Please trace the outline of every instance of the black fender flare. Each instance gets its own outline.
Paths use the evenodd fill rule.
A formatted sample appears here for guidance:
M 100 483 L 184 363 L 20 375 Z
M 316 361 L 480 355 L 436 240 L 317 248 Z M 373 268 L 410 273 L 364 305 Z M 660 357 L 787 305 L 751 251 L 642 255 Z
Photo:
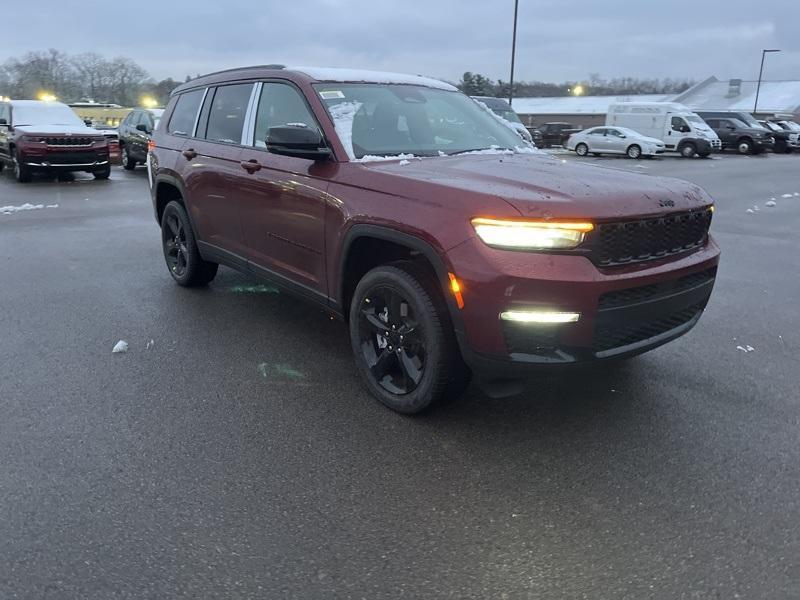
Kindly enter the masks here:
M 424 256 L 432 266 L 439 281 L 441 288 L 456 335 L 459 345 L 464 349 L 464 330 L 462 317 L 455 300 L 449 289 L 449 275 L 451 271 L 441 253 L 430 244 L 419 237 L 383 226 L 368 224 L 354 224 L 346 233 L 342 244 L 338 267 L 338 277 L 335 298 L 341 309 L 342 313 L 346 315 L 348 311 L 348 307 L 344 305 L 344 287 L 345 267 L 351 246 L 356 240 L 366 237 L 384 240 L 408 247 Z

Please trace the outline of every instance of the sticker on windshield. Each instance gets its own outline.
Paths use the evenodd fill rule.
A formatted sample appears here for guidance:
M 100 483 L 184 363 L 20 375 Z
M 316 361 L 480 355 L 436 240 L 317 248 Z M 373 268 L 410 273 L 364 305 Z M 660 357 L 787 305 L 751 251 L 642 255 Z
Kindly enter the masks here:
M 319 92 L 321 98 L 325 100 L 336 99 L 341 99 L 345 98 L 344 92 L 337 90 L 325 90 Z

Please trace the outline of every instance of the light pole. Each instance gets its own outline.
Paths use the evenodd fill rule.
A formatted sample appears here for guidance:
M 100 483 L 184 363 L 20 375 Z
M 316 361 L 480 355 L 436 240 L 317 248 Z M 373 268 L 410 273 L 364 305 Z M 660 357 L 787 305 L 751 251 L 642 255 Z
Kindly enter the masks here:
M 757 110 L 760 88 L 763 72 L 765 57 L 766 53 L 771 53 L 780 52 L 780 49 L 763 49 L 758 81 L 753 113 L 756 114 Z
M 515 56 L 516 42 L 517 26 L 518 6 L 519 0 L 515 0 L 512 45 L 511 64 L 510 77 L 509 98 L 509 105 L 511 105 L 513 101 L 514 68 L 515 66 Z

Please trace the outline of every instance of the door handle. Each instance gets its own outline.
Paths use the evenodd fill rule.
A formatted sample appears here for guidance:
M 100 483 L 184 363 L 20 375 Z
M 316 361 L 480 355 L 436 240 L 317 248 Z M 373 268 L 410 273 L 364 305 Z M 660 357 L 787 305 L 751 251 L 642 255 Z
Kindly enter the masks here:
M 262 169 L 262 165 L 255 159 L 251 159 L 246 161 L 241 161 L 240 164 L 248 173 L 252 174 Z
M 190 148 L 183 151 L 182 152 L 182 153 L 185 157 L 187 160 L 191 160 L 197 156 L 198 154 L 195 150 Z

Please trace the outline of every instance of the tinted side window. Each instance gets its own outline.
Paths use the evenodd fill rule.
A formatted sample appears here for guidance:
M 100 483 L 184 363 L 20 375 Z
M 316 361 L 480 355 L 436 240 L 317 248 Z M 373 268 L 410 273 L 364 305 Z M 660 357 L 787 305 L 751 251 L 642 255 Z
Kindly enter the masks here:
M 198 111 L 203 95 L 204 90 L 200 89 L 181 94 L 178 99 L 169 123 L 168 132 L 175 135 L 188 136 L 192 135 Z
M 241 143 L 244 120 L 253 86 L 253 84 L 236 84 L 217 88 L 210 110 L 206 134 L 206 139 L 213 141 L 228 143 Z
M 0 119 L 4 119 L 8 124 L 10 121 L 10 112 L 7 105 L 0 105 Z
M 279 126 L 290 124 L 294 125 L 301 124 L 313 129 L 319 129 L 318 125 L 303 96 L 297 89 L 290 85 L 278 83 L 265 83 L 263 85 L 256 118 L 256 126 L 254 140 L 254 144 L 259 147 L 265 147 L 267 134 L 270 127 Z

